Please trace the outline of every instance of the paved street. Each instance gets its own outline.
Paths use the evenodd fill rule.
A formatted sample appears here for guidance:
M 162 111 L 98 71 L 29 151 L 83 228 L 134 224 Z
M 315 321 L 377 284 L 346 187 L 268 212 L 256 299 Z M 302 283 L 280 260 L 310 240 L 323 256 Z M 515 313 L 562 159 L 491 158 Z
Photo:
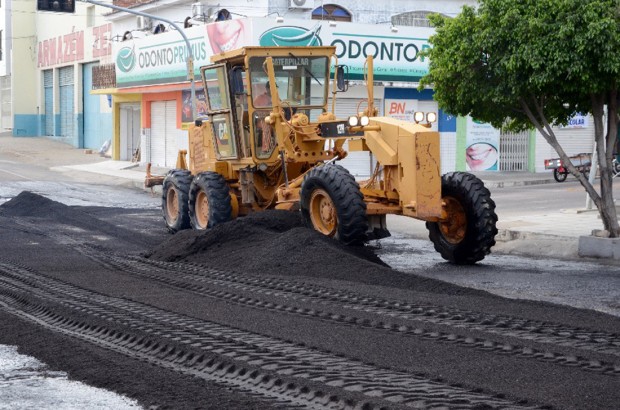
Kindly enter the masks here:
M 159 212 L 159 197 L 134 185 L 142 171 L 49 142 L 38 154 L 25 140 L 0 140 L 0 219 L 3 247 L 0 251 L 0 324 L 8 331 L 0 336 L 0 343 L 19 346 L 20 351 L 50 365 L 28 374 L 34 392 L 11 397 L 12 403 L 37 403 L 39 408 L 58 408 L 54 400 L 40 402 L 42 385 L 33 382 L 58 370 L 89 385 L 114 390 L 146 407 L 151 405 L 187 407 L 206 402 L 223 409 L 272 408 L 291 405 L 318 406 L 316 393 L 354 403 L 396 408 L 412 400 L 432 405 L 448 398 L 470 405 L 517 408 L 525 403 L 563 408 L 614 408 L 615 353 L 570 341 L 602 338 L 613 347 L 619 312 L 620 267 L 611 262 L 562 257 L 554 245 L 576 239 L 530 232 L 533 237 L 499 242 L 496 251 L 474 267 L 449 265 L 432 248 L 422 223 L 393 220 L 394 236 L 375 243 L 377 255 L 396 271 L 374 263 L 371 255 L 354 256 L 342 252 L 333 241 L 323 242 L 287 221 L 269 218 L 239 221 L 205 236 L 167 235 Z M 530 219 L 510 198 L 537 198 L 539 187 L 491 188 L 498 205 L 498 214 Z M 545 187 L 555 197 L 576 194 L 569 184 Z M 413 399 L 414 384 L 396 392 L 396 379 L 427 386 Z M 472 395 L 456 388 L 445 397 L 438 393 L 457 384 L 482 392 Z M 309 389 L 306 395 L 292 389 L 280 390 L 268 380 Z M 8 347 L 1 360 L 24 360 Z M 214 370 L 205 372 L 197 357 L 206 357 Z M 588 368 L 594 360 L 602 364 L 603 374 Z M 518 376 L 528 380 L 520 384 L 503 383 Z M 517 256 L 526 245 L 539 248 Z M 317 380 L 328 377 L 329 383 L 308 382 L 307 377 Z M 397 393 L 396 402 L 378 398 Z M 513 349 L 534 354 L 505 354 Z M 312 356 L 315 366 L 308 367 L 307 358 Z M 583 394 L 597 390 L 595 399 Z M 551 363 L 536 357 L 555 357 Z M 386 385 L 372 382 L 380 376 Z M 472 340 L 481 348 L 467 347 Z M 143 259 L 149 253 L 160 259 Z M 248 385 L 246 375 L 256 374 Z M 368 380 L 353 375 L 370 375 Z

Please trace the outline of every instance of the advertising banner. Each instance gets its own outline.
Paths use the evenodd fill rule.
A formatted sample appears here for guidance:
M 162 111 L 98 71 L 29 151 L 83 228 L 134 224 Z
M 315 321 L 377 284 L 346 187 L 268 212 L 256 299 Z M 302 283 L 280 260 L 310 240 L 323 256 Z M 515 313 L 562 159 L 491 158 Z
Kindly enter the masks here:
M 428 60 L 419 56 L 419 52 L 429 47 L 428 37 L 435 32 L 432 28 L 400 27 L 394 32 L 389 25 L 377 25 L 337 22 L 310 20 L 287 20 L 277 24 L 273 18 L 246 18 L 216 22 L 183 30 L 190 42 L 194 58 L 194 74 L 198 79 L 200 67 L 209 64 L 212 55 L 233 50 L 247 45 L 274 46 L 310 46 L 335 45 L 339 64 L 347 65 L 349 69 L 348 79 L 363 80 L 366 55 L 374 55 L 374 80 L 382 81 L 416 82 L 428 72 Z M 188 80 L 187 64 L 188 52 L 186 43 L 178 31 L 170 31 L 114 43 L 113 55 L 115 59 L 117 84 L 118 88 L 183 82 Z
M 573 128 L 571 129 L 580 128 L 587 128 L 589 124 L 588 119 L 588 115 L 580 114 L 582 113 L 578 113 L 569 119 L 568 125 L 559 127 L 562 128 Z
M 418 109 L 418 100 L 410 99 L 384 99 L 384 111 L 386 114 L 386 116 L 410 122 L 414 122 L 414 114 Z
M 477 121 L 468 116 L 466 130 L 466 160 L 467 170 L 472 171 L 485 171 L 498 170 L 500 130 L 496 129 L 489 124 Z
M 286 19 L 280 24 L 269 18 L 252 18 L 253 43 L 263 46 L 295 46 L 330 45 L 335 46 L 339 64 L 343 64 L 349 66 L 349 79 L 363 80 L 364 67 L 367 55 L 373 55 L 374 71 L 374 80 L 381 81 L 415 82 L 428 73 L 428 60 L 419 56 L 419 52 L 430 47 L 428 39 L 435 31 L 431 28 L 409 27 L 398 27 L 394 32 L 389 25 L 365 24 L 338 22 L 311 20 L 292 20 Z
M 187 60 L 189 53 L 183 37 L 176 30 L 115 43 L 114 50 L 117 88 L 183 82 L 188 80 L 188 71 Z M 185 33 L 191 45 L 194 58 L 194 74 L 199 77 L 199 69 L 201 65 L 209 64 L 210 53 L 205 39 L 205 26 L 200 26 L 185 29 Z

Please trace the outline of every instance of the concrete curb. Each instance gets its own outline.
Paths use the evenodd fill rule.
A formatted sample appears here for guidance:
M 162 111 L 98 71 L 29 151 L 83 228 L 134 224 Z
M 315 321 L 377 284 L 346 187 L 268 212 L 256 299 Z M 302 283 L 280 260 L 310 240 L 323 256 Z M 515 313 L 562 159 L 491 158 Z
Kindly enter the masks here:
M 600 258 L 609 259 L 620 260 L 620 238 L 609 238 L 593 236 L 580 236 L 578 239 L 578 252 L 579 256 L 584 257 Z
M 486 188 L 503 188 L 519 186 L 541 185 L 545 184 L 556 183 L 552 178 L 548 180 L 536 180 L 514 181 L 494 181 L 482 180 Z

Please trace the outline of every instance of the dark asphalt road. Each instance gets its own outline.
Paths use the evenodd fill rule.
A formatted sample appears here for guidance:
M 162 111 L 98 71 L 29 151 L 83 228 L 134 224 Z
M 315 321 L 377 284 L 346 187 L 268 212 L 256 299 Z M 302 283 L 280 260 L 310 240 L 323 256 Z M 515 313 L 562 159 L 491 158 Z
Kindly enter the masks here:
M 355 253 L 276 214 L 264 214 L 258 222 L 243 218 L 215 229 L 202 236 L 186 235 L 186 242 L 170 241 L 156 210 L 67 207 L 35 195 L 24 195 L 0 206 L 0 327 L 0 343 L 13 345 L 75 378 L 125 394 L 144 405 L 165 408 L 213 408 L 224 409 L 294 407 L 335 408 L 512 408 L 613 409 L 620 399 L 620 318 L 593 312 L 532 301 L 505 299 L 480 291 L 393 270 L 378 264 L 368 252 Z M 152 249 L 150 259 L 140 256 Z

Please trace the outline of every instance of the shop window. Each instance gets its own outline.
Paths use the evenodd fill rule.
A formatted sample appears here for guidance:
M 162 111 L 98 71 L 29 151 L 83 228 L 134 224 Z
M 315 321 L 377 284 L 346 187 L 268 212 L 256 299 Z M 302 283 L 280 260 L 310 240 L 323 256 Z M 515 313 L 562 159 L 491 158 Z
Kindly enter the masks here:
M 312 19 L 317 20 L 323 20 L 342 21 L 351 22 L 352 18 L 351 14 L 343 8 L 337 5 L 331 4 L 327 4 L 317 8 L 312 11 Z

